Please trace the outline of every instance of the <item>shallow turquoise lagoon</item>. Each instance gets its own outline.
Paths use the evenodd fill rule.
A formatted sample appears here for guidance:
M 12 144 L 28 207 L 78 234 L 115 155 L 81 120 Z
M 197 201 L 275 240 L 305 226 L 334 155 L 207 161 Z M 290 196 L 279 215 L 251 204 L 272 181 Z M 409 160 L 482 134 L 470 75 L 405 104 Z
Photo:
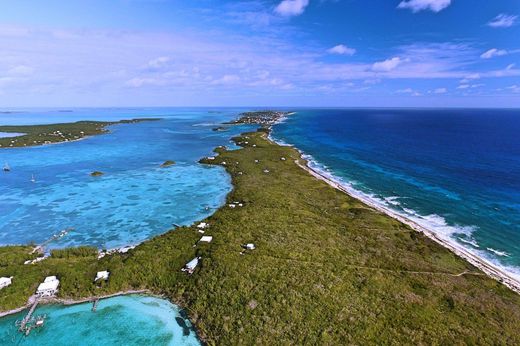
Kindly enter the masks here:
M 113 248 L 141 242 L 178 225 L 186 225 L 208 216 L 225 201 L 225 196 L 231 189 L 230 179 L 222 168 L 205 166 L 198 163 L 199 158 L 212 154 L 212 150 L 219 145 L 233 146 L 229 141 L 232 136 L 251 128 L 244 126 L 230 127 L 228 131 L 212 131 L 222 122 L 235 118 L 240 110 L 227 109 L 218 111 L 170 109 L 82 109 L 71 111 L 30 110 L 18 113 L 0 114 L 0 124 L 50 123 L 83 120 L 115 120 L 142 117 L 159 117 L 163 120 L 110 126 L 110 134 L 91 137 L 80 141 L 29 148 L 0 149 L 0 162 L 10 164 L 11 172 L 0 172 L 0 245 L 34 243 L 41 244 L 64 229 L 74 229 L 65 236 L 48 244 L 48 248 L 83 245 L 92 245 L 102 248 Z M 173 159 L 177 164 L 167 168 L 160 168 L 160 163 Z M 90 173 L 97 170 L 106 173 L 101 177 L 91 177 Z M 36 183 L 30 180 L 34 176 Z
M 174 345 L 178 346 L 189 345 L 200 345 L 195 331 L 180 309 L 166 300 L 148 296 L 133 295 L 110 298 L 100 301 L 96 312 L 91 311 L 92 303 L 87 303 L 69 306 L 42 306 L 37 308 L 35 315 L 47 315 L 45 325 L 41 328 L 33 330 L 27 338 L 18 332 L 14 322 L 24 317 L 23 313 L 10 316 L 0 319 L 0 344 L 5 345 L 111 345 Z

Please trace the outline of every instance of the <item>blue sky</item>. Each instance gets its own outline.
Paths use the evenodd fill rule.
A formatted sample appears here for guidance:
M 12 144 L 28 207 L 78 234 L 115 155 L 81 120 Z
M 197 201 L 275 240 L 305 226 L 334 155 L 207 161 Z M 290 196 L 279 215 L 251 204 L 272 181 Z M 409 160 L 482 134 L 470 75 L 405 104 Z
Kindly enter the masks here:
M 520 107 L 520 0 L 282 0 L 220 1 L 212 0 L 107 0 L 74 1 L 0 0 L 0 107 L 59 106 L 291 106 L 352 107 L 356 106 L 427 107 Z

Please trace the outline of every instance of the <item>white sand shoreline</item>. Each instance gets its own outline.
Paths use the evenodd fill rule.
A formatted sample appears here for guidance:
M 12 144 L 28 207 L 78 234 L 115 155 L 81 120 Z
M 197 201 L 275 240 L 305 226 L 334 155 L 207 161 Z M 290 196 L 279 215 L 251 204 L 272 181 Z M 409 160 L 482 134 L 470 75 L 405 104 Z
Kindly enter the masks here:
M 407 225 L 426 236 L 470 263 L 485 273 L 492 278 L 502 283 L 514 291 L 520 294 L 520 281 L 509 274 L 488 260 L 480 257 L 472 253 L 462 246 L 454 242 L 449 242 L 437 236 L 434 231 L 428 229 L 420 225 L 416 222 L 397 213 L 389 208 L 382 206 L 369 199 L 359 194 L 354 194 L 339 183 L 335 182 L 318 171 L 314 169 L 307 164 L 303 165 L 298 162 L 295 162 L 302 168 L 316 178 L 325 182 L 331 186 L 383 213 Z
M 339 183 L 333 180 L 317 170 L 309 166 L 309 161 L 304 158 L 305 154 L 293 145 L 277 141 L 271 136 L 272 132 L 268 134 L 268 139 L 277 145 L 290 146 L 296 149 L 300 154 L 300 158 L 305 160 L 306 164 L 302 165 L 297 159 L 296 164 L 316 178 L 323 181 L 334 188 L 341 191 L 386 215 L 395 219 L 409 226 L 416 231 L 421 233 L 465 260 L 479 269 L 490 277 L 502 283 L 520 295 L 520 280 L 514 277 L 495 264 L 488 260 L 472 253 L 470 251 L 454 241 L 448 241 L 439 237 L 435 232 L 419 224 L 413 220 L 397 213 L 391 209 L 375 202 L 369 198 L 364 196 L 360 193 L 356 193 Z

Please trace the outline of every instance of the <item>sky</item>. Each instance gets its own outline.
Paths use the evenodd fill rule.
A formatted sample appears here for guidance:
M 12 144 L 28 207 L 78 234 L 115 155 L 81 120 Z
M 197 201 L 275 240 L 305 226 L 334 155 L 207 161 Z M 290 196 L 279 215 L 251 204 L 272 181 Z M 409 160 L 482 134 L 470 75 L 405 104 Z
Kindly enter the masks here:
M 0 107 L 75 107 L 164 106 L 251 106 L 360 107 L 520 107 L 520 0 L 253 0 L 247 1 L 187 0 L 0 0 Z

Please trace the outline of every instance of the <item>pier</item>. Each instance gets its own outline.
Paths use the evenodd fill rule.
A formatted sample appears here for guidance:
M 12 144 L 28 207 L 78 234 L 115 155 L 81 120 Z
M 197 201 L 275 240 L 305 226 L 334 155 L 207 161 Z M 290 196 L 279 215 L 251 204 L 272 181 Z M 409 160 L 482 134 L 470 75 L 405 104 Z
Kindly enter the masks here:
M 96 299 L 93 301 L 92 312 L 96 312 L 99 301 L 99 299 L 100 298 Z
M 32 316 L 35 310 L 39 303 L 39 298 L 36 298 L 29 311 L 25 317 L 20 321 L 16 321 L 16 325 L 19 331 L 27 336 L 29 335 L 32 329 L 42 327 L 44 323 L 46 317 L 45 315 L 34 318 Z
M 39 300 L 40 299 L 36 298 L 28 313 L 21 322 L 20 325 L 19 330 L 21 331 L 25 331 L 28 323 L 31 321 L 31 317 L 39 302 Z

